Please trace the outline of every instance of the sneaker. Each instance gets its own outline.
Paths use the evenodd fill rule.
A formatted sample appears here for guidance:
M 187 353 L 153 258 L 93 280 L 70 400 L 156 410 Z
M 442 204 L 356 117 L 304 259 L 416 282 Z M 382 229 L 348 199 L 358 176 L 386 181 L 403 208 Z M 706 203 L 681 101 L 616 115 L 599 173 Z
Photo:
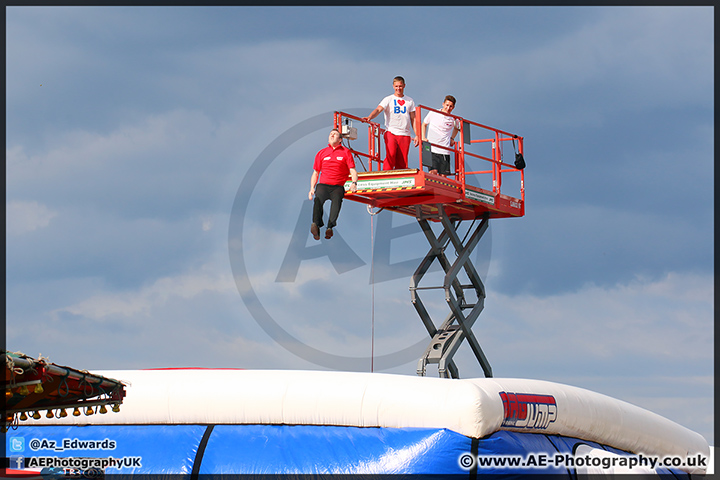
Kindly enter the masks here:
M 311 228 L 310 230 L 312 235 L 315 240 L 320 240 L 320 231 L 318 226 L 316 223 L 312 223 Z
M 328 228 L 326 229 L 325 238 L 328 239 L 332 238 L 333 234 L 333 232 L 332 228 Z

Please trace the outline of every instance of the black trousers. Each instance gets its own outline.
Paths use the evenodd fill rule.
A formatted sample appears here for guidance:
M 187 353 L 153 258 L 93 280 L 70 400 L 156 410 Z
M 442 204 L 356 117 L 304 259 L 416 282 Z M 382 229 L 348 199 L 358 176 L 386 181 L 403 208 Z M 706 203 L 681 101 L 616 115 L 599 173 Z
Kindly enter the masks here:
M 313 210 L 313 222 L 320 227 L 324 226 L 323 217 L 323 208 L 324 204 L 327 200 L 331 200 L 331 204 L 327 228 L 335 228 L 345 192 L 344 185 L 331 185 L 318 183 L 316 186 Z

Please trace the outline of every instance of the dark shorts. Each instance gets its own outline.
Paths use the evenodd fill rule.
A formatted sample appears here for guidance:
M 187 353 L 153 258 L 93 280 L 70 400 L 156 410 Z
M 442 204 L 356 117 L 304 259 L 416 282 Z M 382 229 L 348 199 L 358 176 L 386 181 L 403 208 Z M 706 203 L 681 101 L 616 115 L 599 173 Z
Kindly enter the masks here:
M 436 153 L 432 153 L 432 165 L 431 169 L 437 170 L 439 174 L 450 175 L 450 155 L 440 154 Z

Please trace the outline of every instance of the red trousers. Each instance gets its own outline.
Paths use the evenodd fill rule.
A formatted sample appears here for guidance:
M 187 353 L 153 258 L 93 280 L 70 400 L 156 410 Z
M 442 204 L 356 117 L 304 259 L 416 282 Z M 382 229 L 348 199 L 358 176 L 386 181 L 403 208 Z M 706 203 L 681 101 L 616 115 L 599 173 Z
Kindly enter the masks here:
M 386 150 L 386 157 L 383 164 L 383 170 L 405 169 L 408 168 L 408 155 L 411 138 L 410 136 L 397 136 L 387 131 L 386 131 L 384 135 Z

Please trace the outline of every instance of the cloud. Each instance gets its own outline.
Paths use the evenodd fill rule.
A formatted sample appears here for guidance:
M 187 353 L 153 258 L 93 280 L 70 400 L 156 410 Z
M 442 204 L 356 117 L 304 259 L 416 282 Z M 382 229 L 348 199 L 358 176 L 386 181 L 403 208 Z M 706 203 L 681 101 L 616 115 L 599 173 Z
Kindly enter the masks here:
M 510 370 L 533 372 L 537 375 L 556 369 L 573 375 L 587 368 L 619 369 L 629 375 L 640 375 L 645 371 L 651 371 L 662 365 L 664 371 L 682 375 L 702 375 L 711 373 L 713 354 L 712 330 L 713 326 L 713 274 L 697 274 L 672 272 L 659 279 L 639 278 L 607 287 L 589 284 L 573 292 L 544 296 L 499 294 L 489 297 L 483 323 L 489 326 L 491 338 L 499 340 L 492 348 Z M 528 357 L 539 359 L 531 364 L 526 363 Z M 523 352 L 523 356 L 517 358 L 513 352 Z
M 185 300 L 195 297 L 207 291 L 218 293 L 234 292 L 235 288 L 231 278 L 218 276 L 205 272 L 197 272 L 175 277 L 166 277 L 157 280 L 150 285 L 137 291 L 108 293 L 94 296 L 76 304 L 67 306 L 54 311 L 53 314 L 67 313 L 95 320 L 105 321 L 109 319 L 124 320 L 135 318 L 148 318 L 154 309 L 161 308 L 175 297 Z
M 178 273 L 201 264 L 211 251 L 220 247 L 225 232 L 217 229 L 202 231 L 202 215 L 196 214 L 177 219 L 148 218 L 124 219 L 90 207 L 64 210 L 63 214 L 53 219 L 47 227 L 26 233 L 21 237 L 8 237 L 6 270 L 10 283 L 41 282 L 62 278 L 93 277 L 119 289 L 134 288 L 151 283 L 160 278 Z M 222 216 L 213 216 L 217 220 L 224 220 Z
M 218 198 L 207 195 L 214 190 L 209 185 L 218 185 L 231 167 L 228 138 L 215 138 L 218 132 L 206 116 L 199 112 L 178 110 L 157 115 L 151 115 L 136 124 L 126 125 L 106 134 L 97 133 L 89 129 L 68 132 L 44 152 L 28 153 L 23 145 L 18 145 L 8 150 L 8 194 L 12 196 L 30 192 L 47 202 L 64 205 L 83 206 L 90 204 L 122 215 L 153 216 L 159 213 L 168 216 L 174 216 L 190 208 L 205 209 Z
M 712 18 L 701 9 L 659 8 L 579 9 L 593 17 L 592 21 L 581 22 L 578 26 L 559 30 L 511 56 L 503 55 L 501 51 L 487 59 L 488 71 L 501 70 L 508 73 L 520 99 L 526 99 L 541 93 L 550 94 L 544 99 L 555 103 L 555 107 L 543 113 L 564 114 L 566 127 L 588 119 L 587 126 L 597 126 L 598 114 L 606 114 L 611 110 L 620 112 L 663 106 L 708 105 L 708 98 L 701 92 L 710 91 L 712 84 L 712 43 L 707 43 L 712 34 Z
M 529 198 L 525 217 L 521 219 L 503 220 L 495 224 L 496 239 L 493 250 L 503 267 L 503 275 L 497 278 L 497 286 L 503 293 L 522 291 L 541 293 L 553 293 L 571 290 L 588 283 L 606 286 L 630 281 L 638 274 L 659 278 L 671 271 L 710 272 L 713 264 L 706 260 L 712 249 L 712 219 L 704 215 L 698 218 L 679 216 L 670 221 L 665 212 L 648 210 L 630 205 L 626 208 L 612 205 L 603 205 L 599 198 L 593 197 L 593 204 L 584 204 L 579 201 L 561 205 L 547 204 L 533 207 Z
M 11 236 L 20 235 L 48 226 L 51 220 L 59 214 L 46 206 L 37 202 L 15 201 L 11 201 L 6 204 L 6 233 Z

